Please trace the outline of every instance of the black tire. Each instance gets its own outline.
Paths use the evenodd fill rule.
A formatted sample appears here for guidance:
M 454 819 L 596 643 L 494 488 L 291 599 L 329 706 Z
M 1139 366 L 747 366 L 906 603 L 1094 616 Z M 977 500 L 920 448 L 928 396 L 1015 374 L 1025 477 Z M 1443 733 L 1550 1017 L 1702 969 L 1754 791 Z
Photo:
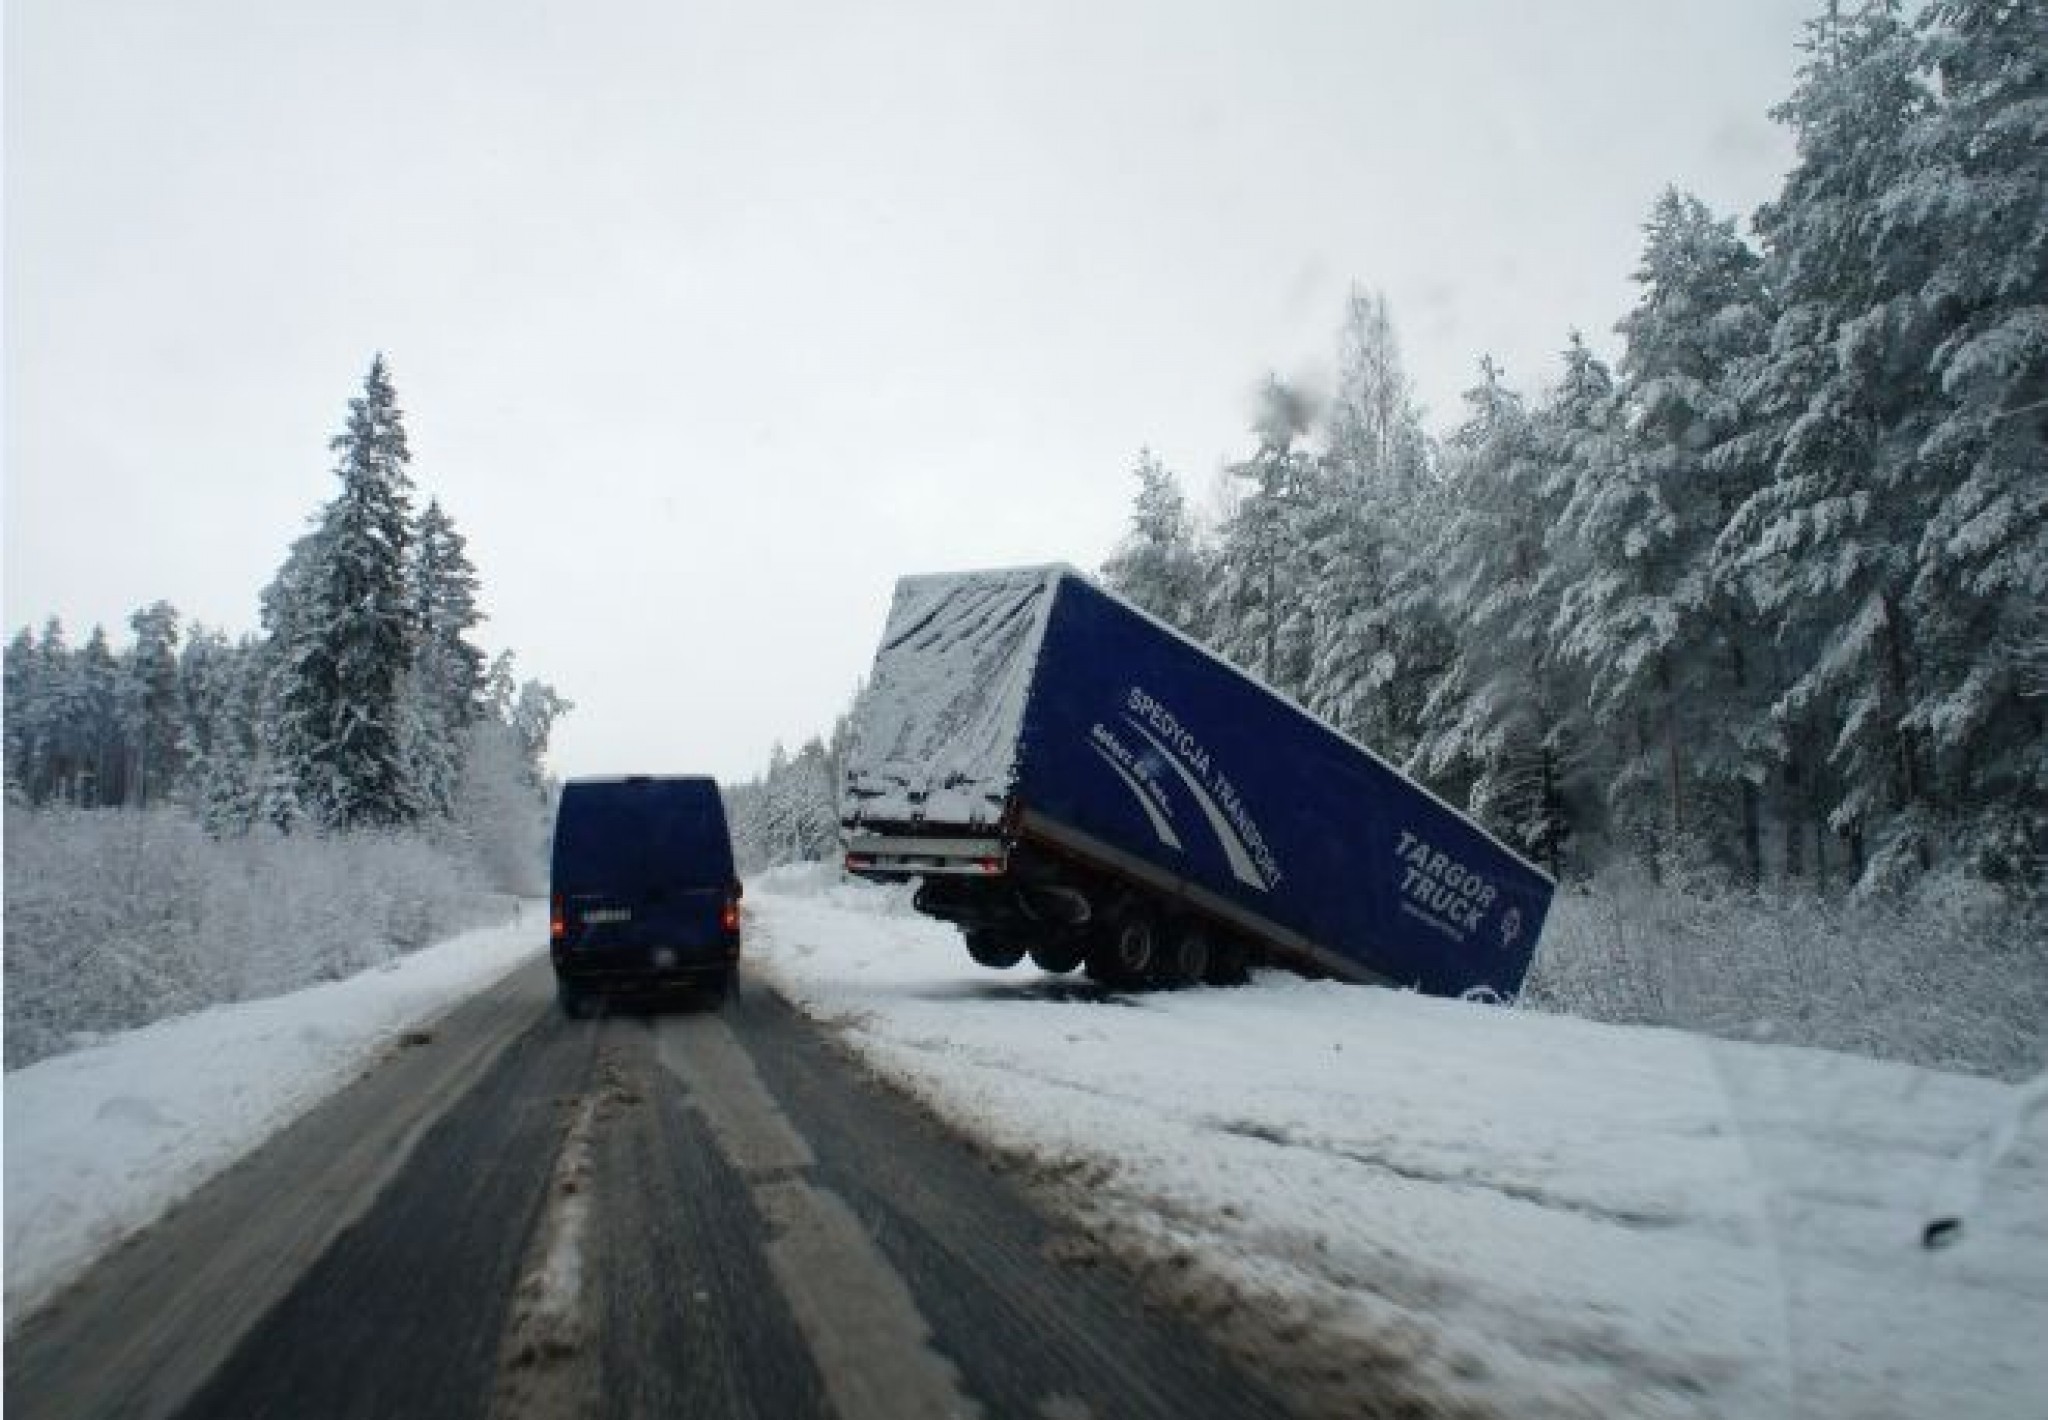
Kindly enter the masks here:
M 1197 923 L 1179 923 L 1168 935 L 1154 969 L 1155 978 L 1163 985 L 1171 987 L 1185 987 L 1205 983 L 1212 958 L 1211 940 L 1205 929 Z
M 1040 970 L 1053 974 L 1068 974 L 1080 967 L 1086 954 L 1085 947 L 1077 942 L 1061 942 L 1050 944 L 1044 944 L 1031 948 L 1029 954 L 1032 961 Z
M 1215 986 L 1235 986 L 1244 984 L 1248 980 L 1249 954 L 1241 942 L 1228 938 L 1221 938 L 1213 942 L 1204 978 L 1208 984 Z
M 1145 982 L 1153 968 L 1158 954 L 1158 931 L 1152 915 L 1141 907 L 1132 906 L 1120 912 L 1108 922 L 1088 953 L 1086 966 L 1089 977 L 1106 985 L 1129 986 Z
M 592 1014 L 592 1002 L 588 994 L 564 982 L 558 982 L 557 999 L 559 1007 L 564 1015 L 570 1019 L 583 1019 Z
M 965 934 L 967 950 L 972 958 L 980 965 L 994 970 L 1006 970 L 1018 964 L 1025 955 L 1023 948 L 1003 940 L 999 935 L 983 930 L 973 930 Z

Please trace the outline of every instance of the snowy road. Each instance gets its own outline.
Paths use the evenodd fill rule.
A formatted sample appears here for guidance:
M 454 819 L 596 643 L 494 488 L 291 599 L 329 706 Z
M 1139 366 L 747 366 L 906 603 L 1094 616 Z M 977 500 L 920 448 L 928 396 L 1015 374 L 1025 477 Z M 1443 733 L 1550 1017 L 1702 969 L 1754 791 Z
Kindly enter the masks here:
M 20 1415 L 717 1415 L 804 1416 L 1280 1414 L 1277 1401 L 1179 1325 L 1147 1309 L 1108 1269 L 1078 1264 L 1059 1236 L 986 1162 L 852 1069 L 814 1029 L 767 991 L 751 990 L 723 1011 L 565 1021 L 552 1010 L 546 965 L 535 961 L 468 1003 L 119 1250 L 8 1339 L 6 1409 Z
M 2048 1109 L 2020 1109 L 2044 1090 L 1845 1055 L 1478 1007 L 1266 974 L 1245 989 L 1130 995 L 968 962 L 953 931 L 913 915 L 905 893 L 847 885 L 833 868 L 799 868 L 749 884 L 747 993 L 724 1013 L 566 1022 L 552 1011 L 531 925 L 508 923 L 293 996 L 222 1006 L 100 1041 L 6 1075 L 6 1406 L 12 1414 L 1014 1414 L 1038 1417 L 1262 1413 L 1267 1385 L 1296 1413 L 1718 1420 L 2008 1420 L 2048 1409 Z M 1926 1220 L 1957 1207 L 1968 1224 L 1938 1252 L 1919 1245 Z

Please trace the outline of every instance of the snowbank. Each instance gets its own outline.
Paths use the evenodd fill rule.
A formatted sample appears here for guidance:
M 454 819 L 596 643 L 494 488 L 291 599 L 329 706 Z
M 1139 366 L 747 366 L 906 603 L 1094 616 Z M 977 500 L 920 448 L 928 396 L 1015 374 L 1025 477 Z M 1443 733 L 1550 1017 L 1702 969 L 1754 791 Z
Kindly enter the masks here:
M 116 1242 L 159 1217 L 172 1205 L 361 1072 L 397 1036 L 500 977 L 545 943 L 545 914 L 534 903 L 512 924 L 469 933 L 345 980 L 269 999 L 219 1006 L 147 1026 L 4 1075 L 5 1305 L 10 1322 L 34 1307 Z
M 1929 1209 L 2018 1095 L 2010 1085 L 1817 1051 L 1722 1042 L 1674 1031 L 1613 1026 L 1272 976 L 1245 990 L 1117 997 L 1026 969 L 999 975 L 971 965 L 951 930 L 910 916 L 905 894 L 839 883 L 831 868 L 767 873 L 752 885 L 750 952 L 759 971 L 892 1078 L 1026 1168 L 1064 1183 L 1088 1231 L 1215 1319 L 1261 1365 L 1286 1367 L 1340 1411 L 1391 1384 L 1421 1405 L 1518 1415 L 2007 1417 L 2040 1412 L 2048 1377 L 2048 1120 L 2036 1115 L 1990 1176 L 1958 1246 L 1930 1253 L 1919 1242 Z
M 1658 886 L 1618 864 L 1588 884 L 1565 887 L 1555 899 L 1522 999 L 1526 1005 L 1619 1024 L 1672 1026 L 1738 1040 L 1818 1046 L 1929 1067 L 2022 1081 L 2048 1066 L 2048 912 L 2015 904 L 1997 889 L 1957 873 L 1937 874 L 1898 896 L 1832 899 L 1805 892 L 1754 893 L 1705 881 Z

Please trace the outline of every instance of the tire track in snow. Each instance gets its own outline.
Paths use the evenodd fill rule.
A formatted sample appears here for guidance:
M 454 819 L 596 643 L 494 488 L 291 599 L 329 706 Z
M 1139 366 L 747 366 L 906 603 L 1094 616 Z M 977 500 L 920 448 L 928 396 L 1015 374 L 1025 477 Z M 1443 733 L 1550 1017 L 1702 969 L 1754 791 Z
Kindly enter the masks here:
M 601 1102 L 615 1096 L 616 1066 L 604 1061 L 605 1092 L 582 1099 L 562 1141 L 548 1189 L 546 1208 L 516 1290 L 503 1342 L 491 1413 L 495 1420 L 588 1413 L 597 1399 L 597 1378 L 590 1356 L 591 1331 L 585 1297 L 586 1260 L 592 1173 L 592 1137 Z

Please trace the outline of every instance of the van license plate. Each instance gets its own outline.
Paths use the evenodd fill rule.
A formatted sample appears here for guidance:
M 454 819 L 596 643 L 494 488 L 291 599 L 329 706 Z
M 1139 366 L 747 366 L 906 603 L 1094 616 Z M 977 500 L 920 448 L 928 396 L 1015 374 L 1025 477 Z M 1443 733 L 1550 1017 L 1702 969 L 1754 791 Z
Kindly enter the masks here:
M 599 925 L 630 922 L 632 915 L 631 910 L 624 908 L 607 908 L 588 911 L 582 915 L 582 920 L 588 925 Z

